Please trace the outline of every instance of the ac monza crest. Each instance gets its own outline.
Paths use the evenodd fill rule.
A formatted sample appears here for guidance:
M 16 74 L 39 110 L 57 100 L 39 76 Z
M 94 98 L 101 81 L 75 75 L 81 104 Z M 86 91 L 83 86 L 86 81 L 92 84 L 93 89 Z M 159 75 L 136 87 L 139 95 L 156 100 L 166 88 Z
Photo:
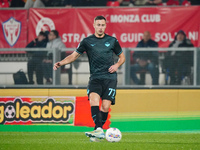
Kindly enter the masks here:
M 12 17 L 11 18 L 4 22 L 2 24 L 4 36 L 7 42 L 11 47 L 15 45 L 20 35 L 21 31 L 21 22 Z
M 55 30 L 55 25 L 52 19 L 51 19 L 47 17 L 43 17 L 45 18 L 41 18 L 38 22 L 36 28 L 36 35 L 38 35 L 40 31 L 49 31 L 50 33 L 51 30 Z

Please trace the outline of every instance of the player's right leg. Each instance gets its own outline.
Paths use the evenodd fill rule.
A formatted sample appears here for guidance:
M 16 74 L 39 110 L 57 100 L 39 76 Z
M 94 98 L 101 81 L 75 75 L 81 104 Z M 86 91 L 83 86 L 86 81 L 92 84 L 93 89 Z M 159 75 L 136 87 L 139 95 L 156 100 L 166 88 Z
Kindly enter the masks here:
M 105 135 L 102 128 L 102 124 L 101 113 L 99 109 L 99 104 L 100 98 L 99 94 L 98 94 L 94 92 L 93 92 L 89 94 L 89 98 L 91 107 L 91 110 L 92 118 L 95 124 L 95 130 L 90 132 L 85 132 L 85 135 L 88 137 L 93 137 L 97 138 L 102 139 L 106 136 Z
M 103 100 L 101 109 L 100 113 L 101 113 L 102 122 L 102 126 L 104 125 L 106 121 L 108 116 L 108 112 L 111 105 L 111 101 L 107 100 Z M 101 140 L 99 140 L 104 138 L 100 137 L 102 138 L 96 138 L 98 137 L 93 135 L 96 134 L 98 134 L 99 137 L 99 134 L 105 138 L 105 134 L 103 132 L 102 134 L 103 130 L 101 131 L 99 129 L 99 132 L 100 132 L 102 133 L 96 133 L 94 132 L 98 132 L 98 131 L 93 131 L 88 133 L 91 133 L 86 135 L 89 137 L 90 137 L 90 141 L 93 142 L 101 142 Z

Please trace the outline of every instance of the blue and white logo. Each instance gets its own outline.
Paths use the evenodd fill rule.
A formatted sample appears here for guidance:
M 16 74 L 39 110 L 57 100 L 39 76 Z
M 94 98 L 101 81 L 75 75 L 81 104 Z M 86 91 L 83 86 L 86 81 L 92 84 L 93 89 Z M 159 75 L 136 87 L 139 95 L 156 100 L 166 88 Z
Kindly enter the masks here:
M 109 47 L 110 45 L 109 41 L 108 43 L 107 41 L 105 44 L 106 47 Z
M 90 44 L 92 47 L 96 45 L 97 44 Z
M 21 32 L 21 22 L 12 17 L 6 21 L 2 23 L 2 25 L 4 36 L 7 42 L 11 47 L 15 45 L 18 40 L 19 37 Z

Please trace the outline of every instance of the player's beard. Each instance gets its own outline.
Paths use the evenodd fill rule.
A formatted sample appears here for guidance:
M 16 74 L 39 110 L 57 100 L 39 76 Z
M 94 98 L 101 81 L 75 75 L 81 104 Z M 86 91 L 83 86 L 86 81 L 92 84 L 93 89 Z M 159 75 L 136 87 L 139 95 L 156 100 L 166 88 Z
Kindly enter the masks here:
M 99 38 L 100 37 L 104 34 L 98 34 Z
M 101 37 L 106 33 L 103 32 L 101 33 L 97 33 L 98 36 Z

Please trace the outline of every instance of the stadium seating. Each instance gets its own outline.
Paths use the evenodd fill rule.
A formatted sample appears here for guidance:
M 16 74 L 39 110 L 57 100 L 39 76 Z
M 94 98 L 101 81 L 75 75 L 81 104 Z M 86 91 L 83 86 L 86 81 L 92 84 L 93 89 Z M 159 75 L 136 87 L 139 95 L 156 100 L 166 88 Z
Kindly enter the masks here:
M 8 0 L 3 0 L 1 1 L 0 2 L 0 8 L 5 8 L 9 7 L 9 3 Z
M 118 1 L 108 1 L 106 5 L 107 6 L 119 6 L 120 5 Z

